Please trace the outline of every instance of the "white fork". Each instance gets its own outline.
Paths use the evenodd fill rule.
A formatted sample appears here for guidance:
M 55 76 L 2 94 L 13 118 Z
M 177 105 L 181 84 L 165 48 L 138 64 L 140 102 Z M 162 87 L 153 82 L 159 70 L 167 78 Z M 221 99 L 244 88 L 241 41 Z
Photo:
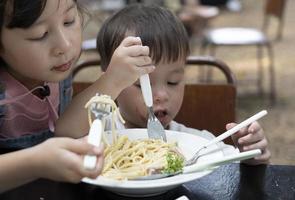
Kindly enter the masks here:
M 143 96 L 145 104 L 146 104 L 149 115 L 148 120 L 147 126 L 147 130 L 149 138 L 160 139 L 165 140 L 163 141 L 167 142 L 165 131 L 162 125 L 155 115 L 154 116 L 153 108 L 153 104 L 152 93 L 149 76 L 150 75 L 146 74 L 140 77 L 140 81 L 141 89 Z
M 109 113 L 107 106 L 104 108 L 98 108 L 98 106 L 103 106 L 96 103 L 95 103 L 91 105 L 91 110 L 95 116 L 95 120 L 92 123 L 89 131 L 88 138 L 88 143 L 93 145 L 95 146 L 99 146 L 101 142 L 102 135 L 104 128 L 102 125 L 102 118 Z M 94 155 L 86 155 L 84 158 L 84 167 L 91 170 L 95 168 L 97 160 L 97 157 Z
M 201 155 L 200 152 L 208 147 L 221 141 L 232 135 L 241 129 L 249 125 L 255 121 L 256 121 L 267 114 L 267 110 L 263 110 L 249 118 L 240 123 L 234 127 L 225 132 L 207 143 L 197 150 L 197 151 L 191 159 L 185 162 L 185 166 L 188 166 L 194 164 L 198 159 Z

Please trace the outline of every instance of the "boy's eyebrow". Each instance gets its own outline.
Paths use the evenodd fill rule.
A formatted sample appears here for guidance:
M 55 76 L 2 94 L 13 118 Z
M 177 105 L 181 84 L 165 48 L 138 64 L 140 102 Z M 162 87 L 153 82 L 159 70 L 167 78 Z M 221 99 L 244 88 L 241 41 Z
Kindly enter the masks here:
M 172 72 L 175 73 L 173 72 L 178 73 L 183 73 L 184 72 L 184 68 L 178 68 L 171 71 Z
M 64 14 L 68 12 L 72 9 L 75 8 L 76 4 L 74 2 L 71 4 L 72 5 L 68 7 L 64 12 Z
M 76 4 L 74 2 L 62 13 L 65 14 L 71 10 L 71 9 L 75 8 Z M 38 21 L 33 24 L 32 26 L 37 26 L 43 23 L 45 23 L 43 22 L 47 20 L 45 19 Z

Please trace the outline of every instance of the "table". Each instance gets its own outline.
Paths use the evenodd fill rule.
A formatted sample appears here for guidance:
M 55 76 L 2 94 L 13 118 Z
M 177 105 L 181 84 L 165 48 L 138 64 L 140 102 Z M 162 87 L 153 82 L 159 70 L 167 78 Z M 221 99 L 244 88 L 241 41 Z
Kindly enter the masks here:
M 203 200 L 224 199 L 258 200 L 267 199 L 283 199 L 281 200 L 295 199 L 295 166 L 279 165 L 268 165 L 250 166 L 243 164 L 231 164 L 222 166 L 210 174 L 197 180 L 185 184 L 159 196 L 156 196 L 148 198 L 140 198 L 146 200 L 150 199 L 157 200 L 175 199 L 183 195 L 187 196 L 190 200 L 205 199 Z M 90 185 L 84 183 L 76 184 L 63 183 L 46 180 L 39 180 L 0 195 L 1 200 L 59 200 L 80 200 L 85 199 L 94 200 L 103 199 L 130 200 L 136 198 L 125 197 L 119 196 L 104 190 L 98 187 Z

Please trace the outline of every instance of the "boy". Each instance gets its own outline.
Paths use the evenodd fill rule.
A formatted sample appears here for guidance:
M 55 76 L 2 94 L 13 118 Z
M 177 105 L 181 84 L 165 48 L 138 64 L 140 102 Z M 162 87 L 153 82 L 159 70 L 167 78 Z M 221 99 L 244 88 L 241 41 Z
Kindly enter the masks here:
M 165 129 L 173 130 L 195 134 L 211 140 L 214 136 L 207 131 L 200 131 L 192 128 L 188 128 L 183 125 L 173 121 L 181 106 L 183 98 L 185 82 L 184 81 L 184 68 L 187 56 L 189 55 L 189 45 L 188 38 L 182 23 L 168 10 L 164 8 L 158 7 L 136 4 L 124 8 L 106 21 L 101 28 L 97 38 L 97 47 L 101 57 L 101 66 L 103 71 L 105 71 L 116 48 L 125 37 L 130 36 L 137 36 L 141 38 L 142 44 L 150 47 L 150 55 L 156 67 L 156 68 L 150 75 L 154 105 L 154 112 L 156 116 L 161 122 Z M 117 99 L 117 102 L 122 116 L 126 122 L 124 125 L 117 122 L 117 129 L 128 128 L 145 128 L 147 123 L 147 111 L 143 99 L 140 87 L 139 80 L 135 84 L 123 90 Z M 262 129 L 258 123 L 254 123 L 235 134 L 232 138 L 240 151 L 245 151 L 258 148 L 262 150 L 262 155 L 244 162 L 251 164 L 257 164 L 268 163 L 270 158 L 270 152 L 267 147 L 267 142 Z M 227 130 L 236 124 L 227 124 Z

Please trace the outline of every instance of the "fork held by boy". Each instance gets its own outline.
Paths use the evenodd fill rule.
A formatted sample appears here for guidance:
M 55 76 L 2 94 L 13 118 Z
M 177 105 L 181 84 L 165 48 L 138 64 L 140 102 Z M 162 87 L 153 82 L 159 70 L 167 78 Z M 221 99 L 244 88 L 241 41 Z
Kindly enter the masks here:
M 223 140 L 237 132 L 241 129 L 247 126 L 261 118 L 267 114 L 267 110 L 263 110 L 258 113 L 240 123 L 225 132 L 217 137 L 211 140 L 200 148 L 198 150 L 190 160 L 186 161 L 185 165 L 187 166 L 190 165 L 194 164 L 200 156 L 200 152 L 204 149 Z

